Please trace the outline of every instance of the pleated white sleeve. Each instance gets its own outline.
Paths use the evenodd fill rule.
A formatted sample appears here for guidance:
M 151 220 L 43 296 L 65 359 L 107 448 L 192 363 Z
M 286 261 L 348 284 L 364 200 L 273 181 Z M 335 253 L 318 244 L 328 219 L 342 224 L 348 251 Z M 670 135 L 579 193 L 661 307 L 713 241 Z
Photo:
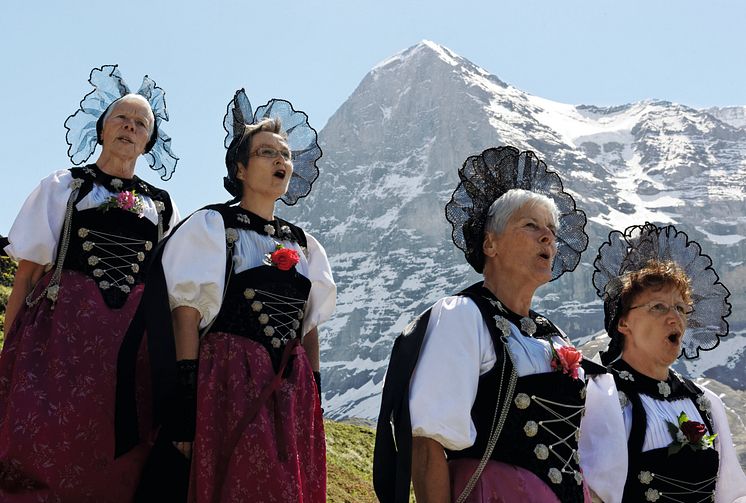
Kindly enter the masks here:
M 486 330 L 478 307 L 466 297 L 456 296 L 441 299 L 433 306 L 419 358 L 410 385 L 409 403 L 413 436 L 432 438 L 448 449 L 460 450 L 471 446 L 477 437 L 470 413 L 475 399 L 479 376 L 493 366 L 495 359 L 491 339 L 479 336 Z M 491 351 L 493 361 L 488 360 Z
M 46 266 L 51 265 L 55 259 L 58 243 L 64 220 L 66 204 L 72 191 L 70 184 L 73 178 L 69 170 L 60 170 L 43 179 L 27 198 L 16 218 L 9 232 L 8 238 L 10 244 L 4 248 L 6 253 L 15 260 L 25 260 Z
M 627 470 L 627 433 L 616 387 L 613 378 L 610 374 L 603 374 L 587 380 L 585 412 L 581 421 L 579 445 L 579 460 L 583 475 L 590 488 L 606 503 L 620 503 L 625 486 Z
M 438 300 L 432 309 L 421 352 L 410 385 L 410 396 L 409 401 L 413 435 L 432 438 L 448 449 L 461 450 L 472 445 L 476 439 L 476 430 L 471 417 L 471 409 L 475 400 L 480 376 L 492 369 L 496 361 L 495 349 L 487 326 L 479 309 L 473 301 L 463 296 L 454 296 Z M 507 338 L 508 347 L 512 356 L 515 371 L 519 377 L 539 373 L 551 372 L 552 350 L 549 341 L 523 336 L 515 325 L 510 322 L 510 332 Z M 556 347 L 567 344 L 562 337 L 552 336 L 552 342 Z
M 715 445 L 719 453 L 719 469 L 715 495 L 715 503 L 746 503 L 746 476 L 741 467 L 736 453 L 723 403 L 720 398 L 707 388 L 700 386 L 704 391 L 712 406 L 711 413 L 714 429 L 718 436 L 715 440 Z
M 165 247 L 162 260 L 171 310 L 183 306 L 195 308 L 201 315 L 200 328 L 207 326 L 217 315 L 221 306 L 225 280 L 226 250 L 225 228 L 222 217 L 219 212 L 212 210 L 201 210 L 194 213 L 169 239 Z
M 312 285 L 306 310 L 307 314 L 304 318 L 304 335 L 330 318 L 336 308 L 336 287 L 329 262 L 324 247 L 311 235 L 306 232 L 308 256 L 308 266 L 307 277 L 311 280 Z

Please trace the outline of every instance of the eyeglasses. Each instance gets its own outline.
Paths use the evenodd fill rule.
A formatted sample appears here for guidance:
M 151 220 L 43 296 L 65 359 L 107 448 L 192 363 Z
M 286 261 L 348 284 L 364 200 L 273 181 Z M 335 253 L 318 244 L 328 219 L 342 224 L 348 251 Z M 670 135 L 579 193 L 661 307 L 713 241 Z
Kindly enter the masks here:
M 273 159 L 280 156 L 286 161 L 291 161 L 291 152 L 288 150 L 278 150 L 274 148 L 270 147 L 260 147 L 248 156 L 251 157 L 257 156 Z
M 673 310 L 674 310 L 676 314 L 685 319 L 693 312 L 693 308 L 689 304 L 678 303 L 674 305 L 670 305 L 666 303 L 657 301 L 652 301 L 647 303 L 635 306 L 632 306 L 628 309 L 630 310 L 646 306 L 651 314 L 657 317 L 661 317 L 666 315 Z

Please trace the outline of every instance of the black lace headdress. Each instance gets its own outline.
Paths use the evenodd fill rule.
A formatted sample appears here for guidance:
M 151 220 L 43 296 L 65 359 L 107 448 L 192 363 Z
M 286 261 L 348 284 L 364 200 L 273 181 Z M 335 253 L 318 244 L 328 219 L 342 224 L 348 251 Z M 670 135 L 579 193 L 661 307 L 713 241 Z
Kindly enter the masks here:
M 231 144 L 235 138 L 240 138 L 246 124 L 254 124 L 266 118 L 279 118 L 287 135 L 287 143 L 292 153 L 293 173 L 286 194 L 280 198 L 285 204 L 292 206 L 301 198 L 306 196 L 310 193 L 312 185 L 319 175 L 319 170 L 316 164 L 322 155 L 316 131 L 308 122 L 308 117 L 304 112 L 295 110 L 289 101 L 274 98 L 254 111 L 244 89 L 239 89 L 229 103 L 223 123 L 226 134 L 224 144 L 231 156 Z M 226 189 L 234 195 L 229 186 L 236 183 L 235 173 L 231 173 L 229 167 L 229 176 L 224 179 Z
M 66 119 L 64 125 L 67 130 L 66 141 L 69 145 L 68 155 L 74 165 L 79 165 L 87 161 L 95 150 L 98 140 L 100 124 L 96 124 L 110 105 L 131 92 L 118 70 L 118 65 L 105 65 L 91 71 L 88 81 L 93 86 L 93 90 L 82 98 L 77 111 Z M 144 154 L 151 168 L 160 173 L 161 179 L 168 180 L 174 173 L 178 159 L 171 150 L 171 138 L 161 129 L 161 122 L 169 120 L 165 100 L 165 91 L 146 75 L 140 88 L 136 93 L 144 97 L 149 103 L 155 118 L 154 133 L 155 137 L 149 143 L 150 149 Z
M 479 155 L 467 157 L 458 173 L 460 181 L 445 209 L 446 218 L 453 226 L 452 237 L 454 244 L 464 252 L 467 261 L 479 274 L 483 270 L 485 258 L 482 249 L 485 225 L 489 208 L 494 201 L 511 189 L 523 189 L 547 196 L 554 201 L 559 211 L 560 221 L 557 236 L 557 250 L 552 269 L 552 280 L 557 279 L 565 272 L 574 270 L 579 262 L 581 254 L 587 247 L 588 237 L 584 230 L 586 219 L 584 212 L 576 208 L 574 198 L 564 190 L 558 173 L 548 170 L 546 164 L 531 151 L 522 152 L 511 146 L 487 149 Z
M 689 359 L 698 357 L 700 350 L 713 350 L 719 343 L 720 339 L 728 334 L 729 328 L 726 318 L 731 313 L 731 305 L 728 301 L 730 292 L 720 281 L 709 256 L 703 253 L 697 241 L 691 241 L 685 233 L 676 229 L 673 225 L 659 226 L 649 223 L 627 227 L 624 232 L 611 231 L 606 242 L 601 245 L 594 263 L 593 283 L 598 296 L 604 300 L 605 326 L 611 340 L 608 351 L 603 355 L 604 362 L 611 362 L 621 354 L 621 337 L 615 328 L 620 314 L 620 301 L 623 275 L 640 270 L 652 260 L 675 262 L 686 274 L 691 284 L 693 311 L 688 317 L 687 326 L 682 343 L 682 354 Z

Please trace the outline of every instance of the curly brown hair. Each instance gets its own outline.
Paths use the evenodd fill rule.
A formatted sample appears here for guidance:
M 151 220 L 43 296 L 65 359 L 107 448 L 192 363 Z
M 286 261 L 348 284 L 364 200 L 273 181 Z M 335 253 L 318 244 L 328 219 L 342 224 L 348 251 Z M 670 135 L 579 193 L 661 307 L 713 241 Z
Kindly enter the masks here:
M 624 315 L 629 311 L 633 301 L 639 294 L 649 289 L 657 291 L 667 287 L 676 289 L 681 294 L 683 301 L 687 304 L 691 304 L 691 285 L 688 277 L 682 268 L 672 261 L 650 260 L 642 269 L 628 273 L 621 277 L 622 287 L 620 298 L 620 306 L 618 318 Z

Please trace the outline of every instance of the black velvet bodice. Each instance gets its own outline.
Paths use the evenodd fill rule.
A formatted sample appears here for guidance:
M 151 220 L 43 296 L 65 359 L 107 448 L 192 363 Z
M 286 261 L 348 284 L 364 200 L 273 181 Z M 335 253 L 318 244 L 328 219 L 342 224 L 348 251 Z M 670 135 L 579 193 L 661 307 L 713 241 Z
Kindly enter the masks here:
M 257 341 L 268 351 L 274 366 L 278 365 L 284 348 L 290 341 L 301 337 L 305 307 L 311 288 L 311 281 L 296 271 L 294 267 L 287 271 L 283 271 L 273 266 L 264 265 L 233 275 L 230 279 L 221 308 L 210 331 L 229 333 Z
M 73 205 L 70 217 L 70 235 L 67 244 L 62 238 L 60 247 L 66 247 L 63 268 L 78 271 L 92 278 L 97 284 L 108 307 L 115 309 L 123 307 L 133 287 L 143 282 L 151 255 L 159 239 L 159 226 L 133 212 L 115 207 L 98 207 L 79 211 Z M 146 195 L 155 202 L 161 220 L 165 217 L 170 218 L 173 210 L 167 193 L 150 185 L 140 179 L 121 180 L 104 173 L 93 164 L 84 168 L 74 168 L 70 170 L 73 177 L 80 186 L 74 204 L 82 200 L 92 189 L 95 184 L 100 184 L 113 191 L 122 190 L 131 190 L 141 196 Z M 167 223 L 161 222 L 161 232 L 168 228 Z
M 585 401 L 585 383 L 560 371 L 518 377 L 513 395 L 506 397 L 509 407 L 505 422 L 490 459 L 522 467 L 536 474 L 564 502 L 583 502 L 583 480 L 578 461 L 578 434 Z M 508 320 L 521 329 L 522 336 L 549 339 L 560 334 L 554 325 L 545 318 L 531 311 L 530 318 L 523 318 L 509 311 L 498 301 L 469 295 L 479 308 L 490 332 L 497 357 L 494 367 L 480 377 L 476 397 L 471 414 L 477 433 L 475 445 L 460 451 L 447 451 L 449 459 L 466 458 L 480 459 L 485 451 L 491 430 L 496 408 L 504 403 L 498 404 L 498 390 L 507 388 L 507 374 L 503 374 L 503 336 L 496 327 L 498 319 Z M 508 366 L 512 371 L 512 363 L 508 361 Z
M 719 465 L 719 456 L 714 447 L 696 450 L 686 444 L 677 452 L 669 452 L 668 446 L 642 452 L 647 426 L 647 415 L 639 395 L 646 395 L 658 400 L 670 401 L 684 399 L 690 399 L 699 410 L 709 435 L 713 432 L 709 401 L 694 383 L 671 370 L 667 381 L 659 381 L 639 373 L 621 359 L 612 364 L 610 368 L 622 401 L 632 403 L 632 422 L 628 445 L 628 469 L 623 498 L 624 503 L 652 501 L 669 501 L 687 503 L 709 501 L 714 495 Z M 675 441 L 672 434 L 671 441 Z
M 74 211 L 72 218 L 72 230 L 63 268 L 81 272 L 92 278 L 96 282 L 107 305 L 111 308 L 119 308 L 123 306 L 132 288 L 136 285 L 142 283 L 150 255 L 158 239 L 157 227 L 153 223 L 130 212 L 117 209 L 111 209 L 104 213 L 95 208 L 82 211 Z

